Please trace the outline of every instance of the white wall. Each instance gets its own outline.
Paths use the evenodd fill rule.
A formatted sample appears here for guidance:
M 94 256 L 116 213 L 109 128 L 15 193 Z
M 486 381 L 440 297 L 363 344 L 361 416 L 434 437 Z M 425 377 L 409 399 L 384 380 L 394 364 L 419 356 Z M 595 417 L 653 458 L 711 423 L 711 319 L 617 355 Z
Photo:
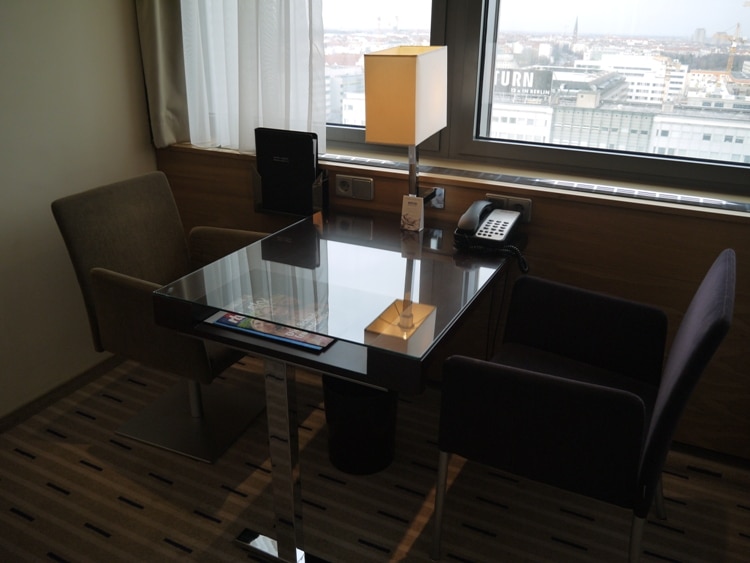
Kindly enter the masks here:
M 156 169 L 155 155 L 150 140 L 133 0 L 1 0 L 0 13 L 0 418 L 107 358 L 93 351 L 83 304 L 70 262 L 50 211 L 50 202 L 58 197 Z

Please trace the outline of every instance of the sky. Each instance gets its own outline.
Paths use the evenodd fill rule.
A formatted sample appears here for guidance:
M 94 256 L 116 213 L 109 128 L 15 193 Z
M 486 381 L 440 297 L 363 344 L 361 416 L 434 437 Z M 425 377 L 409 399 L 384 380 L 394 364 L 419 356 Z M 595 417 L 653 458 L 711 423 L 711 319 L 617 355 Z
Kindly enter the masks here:
M 376 29 L 379 16 L 382 28 L 393 27 L 394 16 L 398 15 L 398 28 L 403 29 L 430 29 L 429 20 L 429 15 L 431 7 L 431 0 L 323 0 L 323 12 L 324 24 L 325 28 L 348 29 Z
M 501 29 L 527 31 L 540 29 L 557 32 L 571 32 L 577 16 L 579 34 L 601 34 L 658 36 L 662 35 L 690 37 L 697 28 L 705 28 L 708 36 L 720 31 L 734 35 L 736 24 L 740 23 L 743 36 L 745 28 L 750 33 L 750 7 L 744 7 L 744 0 L 529 0 L 501 0 L 500 11 Z
M 750 34 L 750 7 L 745 7 L 746 0 L 501 0 L 500 9 L 501 30 L 571 33 L 577 17 L 579 22 L 579 34 L 604 34 L 689 37 L 699 28 L 705 28 L 708 36 L 721 31 L 733 35 L 738 22 L 743 36 Z M 382 28 L 393 27 L 394 14 L 398 14 L 398 27 L 402 29 L 429 28 L 429 23 L 424 14 L 429 13 L 430 0 L 323 0 L 324 25 L 328 28 L 349 29 L 376 28 L 379 16 Z

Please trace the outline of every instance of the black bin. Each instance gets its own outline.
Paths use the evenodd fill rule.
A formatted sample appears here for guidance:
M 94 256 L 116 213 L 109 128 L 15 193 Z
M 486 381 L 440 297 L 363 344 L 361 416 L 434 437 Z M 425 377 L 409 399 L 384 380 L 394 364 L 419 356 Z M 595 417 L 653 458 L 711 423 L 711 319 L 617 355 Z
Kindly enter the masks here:
M 329 442 L 329 458 L 334 467 L 346 473 L 361 475 L 375 473 L 388 467 L 394 458 L 397 406 L 397 393 L 393 391 L 384 391 L 329 376 L 323 376 L 323 385 L 325 408 Z

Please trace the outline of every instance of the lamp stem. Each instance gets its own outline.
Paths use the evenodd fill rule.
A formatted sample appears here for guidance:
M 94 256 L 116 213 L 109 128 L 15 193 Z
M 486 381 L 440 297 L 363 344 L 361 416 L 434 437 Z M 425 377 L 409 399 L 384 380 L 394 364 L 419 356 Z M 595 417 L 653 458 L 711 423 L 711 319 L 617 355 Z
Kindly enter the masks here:
M 408 258 L 406 265 L 404 295 L 403 308 L 399 320 L 399 327 L 406 330 L 413 328 L 414 324 L 413 320 L 412 301 L 412 294 L 414 263 L 414 259 Z
M 409 195 L 413 195 L 418 196 L 418 157 L 416 145 L 408 145 L 409 175 Z

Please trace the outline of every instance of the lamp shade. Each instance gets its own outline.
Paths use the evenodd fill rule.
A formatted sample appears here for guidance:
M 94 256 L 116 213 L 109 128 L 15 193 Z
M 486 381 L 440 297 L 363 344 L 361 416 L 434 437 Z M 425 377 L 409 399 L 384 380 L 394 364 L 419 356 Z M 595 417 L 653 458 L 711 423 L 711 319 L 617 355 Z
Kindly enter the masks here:
M 394 145 L 417 145 L 447 125 L 447 46 L 401 46 L 371 53 L 365 55 L 366 142 Z

